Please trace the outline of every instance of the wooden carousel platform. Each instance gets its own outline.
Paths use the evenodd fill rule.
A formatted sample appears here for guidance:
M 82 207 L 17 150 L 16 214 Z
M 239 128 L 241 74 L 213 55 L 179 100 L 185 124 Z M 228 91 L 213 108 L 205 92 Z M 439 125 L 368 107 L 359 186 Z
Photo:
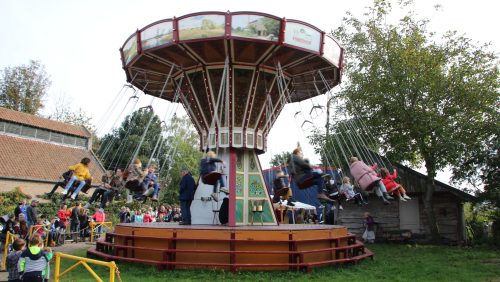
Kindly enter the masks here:
M 166 223 L 160 223 L 134 224 L 117 224 L 113 233 L 107 233 L 105 237 L 97 242 L 95 247 L 88 250 L 88 254 L 106 260 L 122 261 L 154 265 L 159 269 L 222 269 L 234 272 L 241 270 L 304 270 L 309 271 L 314 267 L 346 263 L 355 263 L 365 258 L 373 258 L 373 253 L 369 250 L 342 226 L 328 225 L 312 225 L 302 224 L 292 225 L 284 224 L 276 226 L 239 226 L 235 227 L 202 225 L 182 225 Z

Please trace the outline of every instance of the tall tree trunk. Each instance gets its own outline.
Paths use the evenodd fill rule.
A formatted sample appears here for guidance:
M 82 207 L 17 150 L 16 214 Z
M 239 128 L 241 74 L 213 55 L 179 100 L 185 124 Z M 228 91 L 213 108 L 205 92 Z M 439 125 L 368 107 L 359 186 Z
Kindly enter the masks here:
M 427 176 L 425 197 L 424 198 L 424 211 L 426 215 L 428 225 L 430 230 L 431 236 L 431 241 L 434 243 L 440 243 L 440 237 L 439 230 L 435 215 L 433 208 L 433 196 L 435 189 L 435 181 L 434 183 L 435 170 L 432 164 L 432 162 L 426 161 Z

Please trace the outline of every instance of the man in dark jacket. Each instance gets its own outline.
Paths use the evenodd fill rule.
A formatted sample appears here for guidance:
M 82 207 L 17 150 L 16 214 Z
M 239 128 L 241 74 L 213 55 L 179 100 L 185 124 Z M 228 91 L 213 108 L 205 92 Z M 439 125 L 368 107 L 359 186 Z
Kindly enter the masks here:
M 37 208 L 38 200 L 34 199 L 31 201 L 31 205 L 27 207 L 27 219 L 28 227 L 33 226 L 31 225 L 36 225 L 38 220 L 37 213 Z
M 192 201 L 194 197 L 195 186 L 195 182 L 191 174 L 187 168 L 183 168 L 181 172 L 182 180 L 181 178 L 179 193 L 179 197 L 181 209 L 182 222 L 179 224 L 184 225 L 191 225 L 191 219 L 190 206 Z

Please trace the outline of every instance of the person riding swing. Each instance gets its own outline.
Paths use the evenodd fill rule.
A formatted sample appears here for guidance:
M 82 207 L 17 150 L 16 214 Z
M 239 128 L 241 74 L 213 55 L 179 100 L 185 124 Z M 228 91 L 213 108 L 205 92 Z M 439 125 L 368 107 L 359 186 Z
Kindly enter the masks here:
M 216 163 L 220 163 L 224 164 L 223 160 L 216 158 L 216 154 L 212 151 L 208 151 L 206 154 L 206 158 L 203 158 L 200 162 L 200 174 L 202 181 L 206 184 L 213 185 L 213 191 L 211 196 L 217 203 L 219 194 L 217 192 L 217 185 L 219 182 L 220 186 L 219 191 L 224 193 L 229 194 L 229 190 L 226 187 L 226 183 L 225 179 L 223 175 L 217 171 Z
M 142 194 L 145 192 L 142 185 L 142 181 L 146 174 L 147 174 L 147 170 L 143 170 L 142 167 L 142 163 L 140 159 L 135 159 L 132 164 L 128 167 L 127 171 L 128 173 L 126 179 L 125 187 L 136 194 L 133 196 L 136 198 L 142 198 Z
M 309 164 L 308 160 L 304 159 L 302 150 L 299 146 L 298 148 L 294 149 L 291 156 L 289 160 L 288 167 L 290 168 L 290 172 L 295 180 L 297 185 L 300 189 L 305 189 L 316 185 L 317 193 L 317 199 L 325 201 L 333 201 L 323 192 L 324 186 L 324 181 L 322 177 L 323 175 L 317 171 L 314 171 L 312 166 Z
M 389 196 L 387 192 L 386 188 L 380 177 L 378 177 L 376 172 L 370 167 L 356 157 L 350 157 L 350 172 L 355 180 L 355 182 L 359 184 L 360 188 L 364 191 L 374 190 L 377 195 L 384 203 L 386 205 L 390 204 L 389 200 L 393 200 L 393 197 Z

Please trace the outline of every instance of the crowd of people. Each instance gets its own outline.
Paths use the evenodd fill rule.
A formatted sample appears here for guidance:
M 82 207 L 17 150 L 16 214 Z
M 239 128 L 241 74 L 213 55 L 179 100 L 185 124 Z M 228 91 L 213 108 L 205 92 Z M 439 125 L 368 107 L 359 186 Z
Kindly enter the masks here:
M 158 200 L 160 189 L 154 163 L 143 170 L 141 161 L 137 158 L 124 172 L 120 169 L 106 172 L 101 179 L 102 184 L 95 189 L 88 201 L 84 205 L 76 200 L 80 192 L 87 192 L 93 182 L 89 170 L 90 158 L 84 158 L 79 163 L 72 166 L 62 176 L 61 181 L 55 184 L 51 192 L 46 195 L 51 198 L 59 187 L 64 188 L 60 209 L 54 217 L 39 218 L 37 208 L 38 202 L 35 198 L 28 206 L 26 200 L 21 201 L 9 217 L 1 234 L 3 243 L 8 231 L 16 237 L 12 245 L 13 249 L 7 258 L 7 268 L 9 272 L 9 281 L 44 281 L 47 277 L 46 268 L 52 256 L 49 246 L 57 246 L 61 234 L 66 234 L 66 229 L 74 236 L 87 237 L 90 233 L 90 222 L 102 223 L 106 221 L 105 207 L 118 195 L 127 194 L 128 203 L 132 198 L 143 203 L 149 196 L 153 201 Z M 359 205 L 366 205 L 367 201 L 360 192 L 373 190 L 385 205 L 394 199 L 391 194 L 403 202 L 410 199 L 403 187 L 394 180 L 397 176 L 396 170 L 391 174 L 387 168 L 382 168 L 377 173 L 377 164 L 369 166 L 356 157 L 350 158 L 350 173 L 354 182 L 361 191 L 357 191 L 348 176 L 343 177 L 338 183 L 331 176 L 314 168 L 304 156 L 301 149 L 297 148 L 292 153 L 288 163 L 288 170 L 291 175 L 287 175 L 282 171 L 278 171 L 273 182 L 274 196 L 272 200 L 275 203 L 286 200 L 288 206 L 295 206 L 292 190 L 285 182 L 294 180 L 301 189 L 316 187 L 317 197 L 321 202 L 330 202 L 337 201 L 340 210 L 344 201 L 351 201 Z M 196 187 L 196 183 L 188 169 L 182 169 L 179 191 L 179 206 L 161 204 L 157 207 L 143 206 L 132 211 L 126 206 L 121 207 L 118 217 L 121 223 L 177 222 L 184 225 L 191 224 L 190 207 Z M 225 163 L 210 150 L 200 162 L 200 178 L 204 183 L 213 184 L 212 199 L 218 202 L 221 191 L 227 196 L 230 192 L 222 175 L 217 170 L 215 163 Z M 317 212 L 300 209 L 293 212 L 293 223 L 319 223 Z M 374 242 L 374 219 L 366 212 L 364 218 L 365 232 L 362 237 L 368 242 Z M 90 210 L 95 202 L 99 203 L 91 216 Z M 70 207 L 65 203 L 67 199 L 74 200 Z M 102 232 L 100 225 L 98 229 L 97 233 Z

